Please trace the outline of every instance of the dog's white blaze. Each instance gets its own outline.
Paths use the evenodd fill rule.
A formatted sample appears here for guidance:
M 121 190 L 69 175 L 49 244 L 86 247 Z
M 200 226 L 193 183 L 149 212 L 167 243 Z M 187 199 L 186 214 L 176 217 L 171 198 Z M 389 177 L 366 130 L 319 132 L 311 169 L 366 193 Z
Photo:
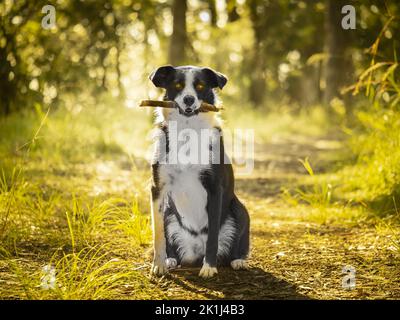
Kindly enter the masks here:
M 197 93 L 194 87 L 194 77 L 195 75 L 193 71 L 189 70 L 185 73 L 185 85 L 182 91 L 175 97 L 175 101 L 183 108 L 185 104 L 183 100 L 185 96 L 190 95 L 194 97 L 195 101 L 192 107 L 195 109 L 199 108 L 201 103 L 200 102 L 197 96 Z

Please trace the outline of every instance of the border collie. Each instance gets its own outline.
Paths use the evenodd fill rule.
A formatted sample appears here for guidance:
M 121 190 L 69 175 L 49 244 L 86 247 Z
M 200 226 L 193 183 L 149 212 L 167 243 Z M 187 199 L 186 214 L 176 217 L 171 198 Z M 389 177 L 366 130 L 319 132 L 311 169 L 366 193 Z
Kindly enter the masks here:
M 157 133 L 155 140 L 155 148 L 152 163 L 152 176 L 151 203 L 154 249 L 154 258 L 151 272 L 156 275 L 160 275 L 177 266 L 202 266 L 199 275 L 204 278 L 212 277 L 217 274 L 217 266 L 229 265 L 236 270 L 248 268 L 246 260 L 249 252 L 249 216 L 247 210 L 234 193 L 234 179 L 232 166 L 224 150 L 222 133 L 219 120 L 214 112 L 200 112 L 199 108 L 202 102 L 216 104 L 216 88 L 222 89 L 228 80 L 225 76 L 211 69 L 191 66 L 174 67 L 169 65 L 158 68 L 149 77 L 155 86 L 166 90 L 164 100 L 174 101 L 177 107 L 173 109 L 158 108 Z M 193 134 L 203 138 L 203 130 L 210 135 L 200 143 L 194 142 Z M 199 153 L 203 161 L 191 161 L 194 153 Z

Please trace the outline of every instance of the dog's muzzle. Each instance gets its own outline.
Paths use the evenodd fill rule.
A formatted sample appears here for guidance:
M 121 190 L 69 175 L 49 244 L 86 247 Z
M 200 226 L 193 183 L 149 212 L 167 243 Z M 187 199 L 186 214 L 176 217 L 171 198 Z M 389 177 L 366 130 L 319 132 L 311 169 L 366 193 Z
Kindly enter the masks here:
M 181 114 L 182 113 L 187 116 L 190 116 L 198 113 L 195 104 L 195 97 L 191 95 L 186 95 L 183 99 L 183 103 L 184 105 L 182 109 L 180 106 L 178 106 Z

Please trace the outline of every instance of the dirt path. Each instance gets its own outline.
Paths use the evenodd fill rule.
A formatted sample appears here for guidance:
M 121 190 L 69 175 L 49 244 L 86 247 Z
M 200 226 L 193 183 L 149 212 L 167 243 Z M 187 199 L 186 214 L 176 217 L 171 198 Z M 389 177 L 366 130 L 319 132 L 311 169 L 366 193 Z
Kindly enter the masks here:
M 308 221 L 297 208 L 291 207 L 282 199 L 280 189 L 284 186 L 288 186 L 306 173 L 298 159 L 308 157 L 318 164 L 316 170 L 320 172 L 332 165 L 340 145 L 339 141 L 321 138 L 312 140 L 308 139 L 301 143 L 301 137 L 296 137 L 296 142 L 288 140 L 277 141 L 256 147 L 256 162 L 254 172 L 249 176 L 237 177 L 236 188 L 238 194 L 248 207 L 251 217 L 251 247 L 250 270 L 235 272 L 228 268 L 220 268 L 218 277 L 207 281 L 201 279 L 197 276 L 198 270 L 175 270 L 166 279 L 154 280 L 154 284 L 163 290 L 170 298 L 253 299 L 346 299 L 391 298 L 400 297 L 400 272 L 393 262 L 393 253 L 390 249 L 390 239 L 378 233 L 375 227 L 366 225 L 357 227 L 339 224 L 331 225 Z M 346 266 L 355 268 L 355 288 L 351 290 L 342 287 L 343 270 Z

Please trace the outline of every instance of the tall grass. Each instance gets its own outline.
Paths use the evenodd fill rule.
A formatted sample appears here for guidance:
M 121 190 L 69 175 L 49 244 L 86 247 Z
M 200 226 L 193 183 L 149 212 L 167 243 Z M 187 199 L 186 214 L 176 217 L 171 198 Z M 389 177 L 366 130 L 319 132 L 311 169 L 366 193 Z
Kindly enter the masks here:
M 365 70 L 361 72 L 356 83 L 345 91 L 352 91 L 355 95 L 364 93 L 366 97 L 361 104 L 352 106 L 355 117 L 351 128 L 344 129 L 348 136 L 348 145 L 356 160 L 353 164 L 347 165 L 337 172 L 320 175 L 315 174 L 308 160 L 301 161 L 310 176 L 305 186 L 296 189 L 294 194 L 284 189 L 284 196 L 291 204 L 305 203 L 318 211 L 316 215 L 325 221 L 326 212 L 339 210 L 343 213 L 358 216 L 367 214 L 371 218 L 390 217 L 400 222 L 398 207 L 400 200 L 400 82 L 396 47 L 394 42 L 393 56 L 385 59 L 379 52 L 379 45 L 384 39 L 383 35 L 395 17 L 390 16 L 376 40 L 369 50 L 371 57 L 371 63 Z M 335 202 L 332 196 L 333 190 L 335 194 Z M 345 218 L 345 214 L 339 215 Z
M 120 235 L 119 242 L 123 236 L 133 245 L 143 245 L 148 244 L 151 236 L 149 216 L 142 213 L 139 208 L 137 201 L 134 199 L 131 201 L 121 198 L 114 197 L 100 202 L 96 200 L 90 201 L 77 199 L 77 197 L 73 196 L 71 207 L 66 213 L 66 217 L 73 247 L 78 246 L 92 245 L 106 236 L 110 238 L 116 234 Z
M 299 159 L 299 161 L 303 166 L 307 172 L 311 181 L 309 181 L 308 185 L 295 188 L 294 194 L 287 188 L 282 189 L 284 198 L 292 204 L 296 205 L 300 202 L 305 203 L 317 209 L 322 210 L 328 207 L 332 204 L 332 195 L 333 189 L 332 184 L 321 178 L 315 173 L 308 158 L 303 159 L 305 160 Z
M 313 221 L 320 224 L 326 224 L 340 221 L 342 223 L 346 221 L 354 223 L 359 216 L 359 212 L 351 212 L 351 208 L 335 200 L 334 196 L 335 186 L 332 178 L 326 175 L 322 175 L 317 172 L 315 172 L 308 158 L 303 159 L 299 159 L 299 161 L 307 172 L 308 176 L 307 176 L 299 182 L 301 185 L 292 189 L 285 187 L 282 188 L 282 198 L 290 205 L 297 208 L 303 208 L 305 205 L 305 210 L 299 210 L 299 218 L 303 218 L 309 221 Z
M 26 185 L 24 178 L 25 164 L 31 151 L 34 147 L 39 137 L 39 134 L 47 119 L 49 113 L 49 109 L 47 112 L 41 115 L 41 120 L 33 136 L 29 141 L 25 142 L 22 146 L 18 147 L 18 151 L 25 148 L 21 158 L 12 168 L 11 172 L 7 174 L 3 166 L 1 167 L 0 188 L 0 197 L 2 205 L 0 205 L 0 239 L 4 240 L 8 232 L 8 229 L 12 229 L 11 225 L 15 220 L 12 216 L 14 207 L 18 205 L 19 201 L 24 201 L 24 193 Z M 40 110 L 36 107 L 37 112 Z
M 1 295 L 21 299 L 114 299 L 126 296 L 132 298 L 146 296 L 142 289 L 150 285 L 149 280 L 142 275 L 131 261 L 119 257 L 124 254 L 106 245 L 99 245 L 92 247 L 86 247 L 76 252 L 68 253 L 57 250 L 46 264 L 27 265 L 11 255 L 5 250 L 0 248 L 0 257 L 7 262 L 9 270 L 13 277 L 12 286 L 4 287 L 0 290 Z
M 361 73 L 357 82 L 353 87 L 353 94 L 364 93 L 369 102 L 355 111 L 355 116 L 358 121 L 355 129 L 347 130 L 350 135 L 350 145 L 357 156 L 358 160 L 354 166 L 346 168 L 342 173 L 346 183 L 344 190 L 348 192 L 351 197 L 372 209 L 379 215 L 390 215 L 399 217 L 396 208 L 396 203 L 400 203 L 400 108 L 400 88 L 399 67 L 396 44 L 393 39 L 393 56 L 383 58 L 379 51 L 379 46 L 384 39 L 384 33 L 396 18 L 388 13 L 389 17 L 377 38 L 369 50 L 371 57 L 371 62 L 369 67 Z

